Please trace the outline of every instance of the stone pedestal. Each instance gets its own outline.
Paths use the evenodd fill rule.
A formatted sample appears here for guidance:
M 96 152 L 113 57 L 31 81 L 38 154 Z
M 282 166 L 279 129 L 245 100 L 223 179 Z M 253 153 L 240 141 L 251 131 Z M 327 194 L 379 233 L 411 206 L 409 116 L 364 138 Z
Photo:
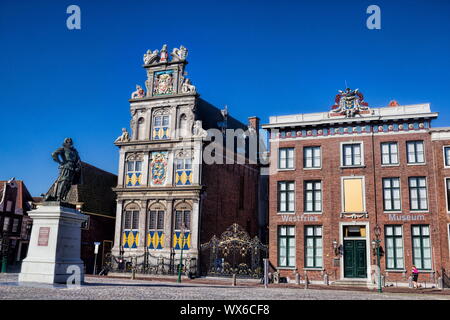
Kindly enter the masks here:
M 53 284 L 54 283 L 66 283 L 69 277 L 80 283 L 84 282 L 84 262 L 80 259 L 81 237 L 81 225 L 88 217 L 82 214 L 74 208 L 72 208 L 58 202 L 46 202 L 41 206 L 28 214 L 33 220 L 33 224 L 27 257 L 23 260 L 21 271 L 19 275 L 19 282 L 29 282 Z

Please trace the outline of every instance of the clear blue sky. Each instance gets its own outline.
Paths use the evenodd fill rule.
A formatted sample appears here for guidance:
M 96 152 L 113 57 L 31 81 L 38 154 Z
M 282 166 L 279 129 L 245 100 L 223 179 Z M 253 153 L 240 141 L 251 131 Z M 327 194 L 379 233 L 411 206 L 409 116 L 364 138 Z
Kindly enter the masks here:
M 227 104 L 232 115 L 245 122 L 248 116 L 258 115 L 265 123 L 270 115 L 325 111 L 329 110 L 338 89 L 343 89 L 345 79 L 351 88 L 360 88 L 372 107 L 384 106 L 393 98 L 404 104 L 430 102 L 433 110 L 441 113 L 434 126 L 450 126 L 450 38 L 450 0 L 409 1 L 352 0 L 332 1 L 256 1 L 211 1 L 155 1 L 74 0 L 34 1 L 0 0 L 0 98 L 2 129 L 0 144 L 0 179 L 15 178 L 24 180 L 33 196 L 45 192 L 57 174 L 57 165 L 50 159 L 50 153 L 61 144 L 65 137 L 72 137 L 83 160 L 117 174 L 118 149 L 112 144 L 123 128 L 129 126 L 129 97 L 136 84 L 144 85 L 145 73 L 142 67 L 142 56 L 147 49 L 160 49 L 165 42 L 171 48 L 182 44 L 189 49 L 188 73 L 202 97 L 219 107 Z M 366 8 L 373 3 L 381 7 L 382 30 L 367 30 L 366 25 Z M 81 30 L 68 30 L 66 26 L 66 9 L 71 3 L 81 7 Z

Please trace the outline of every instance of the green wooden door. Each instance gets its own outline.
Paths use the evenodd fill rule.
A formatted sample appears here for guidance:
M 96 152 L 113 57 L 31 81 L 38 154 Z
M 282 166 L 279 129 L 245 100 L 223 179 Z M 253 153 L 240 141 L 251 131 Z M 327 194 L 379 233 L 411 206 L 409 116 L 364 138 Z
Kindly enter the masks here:
M 367 278 L 366 249 L 366 240 L 344 240 L 344 278 Z

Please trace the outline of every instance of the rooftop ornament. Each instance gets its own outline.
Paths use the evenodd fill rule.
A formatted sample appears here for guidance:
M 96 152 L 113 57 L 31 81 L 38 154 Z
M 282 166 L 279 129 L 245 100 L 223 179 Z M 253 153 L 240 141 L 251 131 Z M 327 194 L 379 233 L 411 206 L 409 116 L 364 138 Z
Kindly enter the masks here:
M 365 113 L 369 111 L 368 103 L 364 101 L 364 97 L 362 93 L 357 89 L 353 90 L 348 88 L 344 91 L 339 90 L 339 94 L 336 95 L 335 100 L 335 105 L 331 106 L 330 116 L 340 116 L 353 117 L 357 114 Z

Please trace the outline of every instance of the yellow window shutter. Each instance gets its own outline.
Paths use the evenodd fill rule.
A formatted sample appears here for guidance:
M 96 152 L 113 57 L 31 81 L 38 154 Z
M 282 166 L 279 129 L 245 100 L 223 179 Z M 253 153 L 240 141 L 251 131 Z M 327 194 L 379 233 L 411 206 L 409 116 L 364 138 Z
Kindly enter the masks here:
M 350 212 L 348 213 L 357 212 L 364 212 L 363 186 L 361 178 L 351 178 L 343 180 L 344 186 L 344 212 Z

